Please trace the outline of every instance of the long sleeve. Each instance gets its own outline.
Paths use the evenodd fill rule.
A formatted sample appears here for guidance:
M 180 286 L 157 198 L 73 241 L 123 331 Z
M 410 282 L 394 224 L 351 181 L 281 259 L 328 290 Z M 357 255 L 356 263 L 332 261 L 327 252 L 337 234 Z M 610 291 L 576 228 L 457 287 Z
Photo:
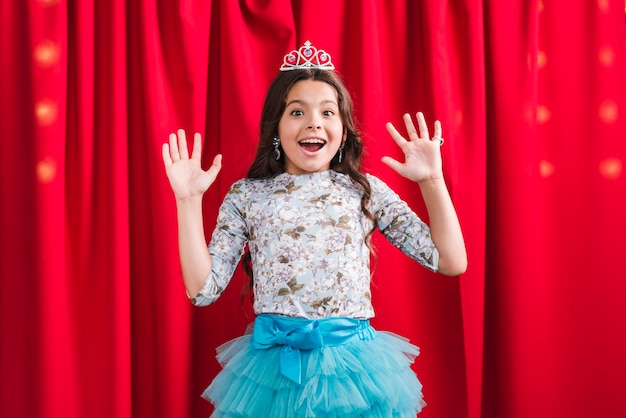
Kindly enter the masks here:
M 430 234 L 430 229 L 408 205 L 395 192 L 379 179 L 371 175 L 367 175 L 372 189 L 372 206 L 377 222 L 377 227 L 389 242 L 408 256 L 432 271 L 437 271 L 438 267 L 439 254 Z
M 240 189 L 242 183 L 235 183 L 228 192 L 219 210 L 217 222 L 208 247 L 212 260 L 212 270 L 198 294 L 191 300 L 194 305 L 201 306 L 209 305 L 218 299 L 230 281 L 243 254 L 248 237 L 247 227 L 242 208 L 242 195 Z

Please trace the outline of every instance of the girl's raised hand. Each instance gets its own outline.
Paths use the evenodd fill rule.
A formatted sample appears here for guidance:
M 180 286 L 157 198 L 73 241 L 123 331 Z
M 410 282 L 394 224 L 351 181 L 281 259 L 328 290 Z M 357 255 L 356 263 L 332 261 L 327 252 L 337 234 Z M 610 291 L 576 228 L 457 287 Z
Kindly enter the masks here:
M 162 152 L 166 173 L 177 200 L 181 200 L 196 196 L 202 196 L 215 180 L 221 168 L 221 154 L 216 155 L 210 168 L 206 171 L 201 168 L 201 136 L 198 132 L 194 134 L 193 148 L 191 156 L 189 155 L 185 131 L 180 129 L 175 133 L 169 134 L 169 143 L 163 143 Z
M 404 114 L 403 117 L 408 135 L 408 139 L 404 138 L 391 123 L 387 123 L 386 127 L 389 133 L 396 143 L 401 149 L 405 157 L 405 162 L 402 163 L 388 156 L 383 157 L 382 161 L 396 172 L 402 176 L 418 183 L 427 180 L 431 180 L 443 178 L 442 163 L 440 147 L 443 144 L 441 123 L 437 120 L 434 124 L 434 134 L 431 140 L 428 128 L 423 114 L 419 111 L 416 115 L 418 130 L 416 130 L 414 123 L 409 114 Z

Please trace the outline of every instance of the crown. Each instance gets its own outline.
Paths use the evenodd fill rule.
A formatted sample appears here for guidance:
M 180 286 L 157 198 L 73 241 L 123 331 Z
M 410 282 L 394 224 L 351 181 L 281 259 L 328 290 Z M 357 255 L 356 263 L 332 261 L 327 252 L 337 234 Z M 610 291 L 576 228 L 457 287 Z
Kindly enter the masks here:
M 284 56 L 283 63 L 280 68 L 281 71 L 289 71 L 299 69 L 311 69 L 334 70 L 334 66 L 331 60 L 331 56 L 323 50 L 319 50 L 315 47 L 311 45 L 311 42 L 307 40 L 298 50 L 293 50 Z

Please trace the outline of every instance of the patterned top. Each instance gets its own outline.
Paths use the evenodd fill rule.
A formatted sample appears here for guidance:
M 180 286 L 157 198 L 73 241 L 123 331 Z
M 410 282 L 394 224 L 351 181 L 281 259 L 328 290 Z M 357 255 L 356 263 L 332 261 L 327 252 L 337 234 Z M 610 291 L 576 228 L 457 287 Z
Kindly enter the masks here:
M 365 239 L 373 224 L 361 211 L 362 186 L 352 182 L 349 176 L 332 170 L 327 171 L 297 175 L 283 173 L 268 179 L 242 179 L 232 186 L 220 208 L 216 226 L 208 249 L 212 257 L 212 271 L 199 293 L 191 302 L 203 307 L 215 301 L 230 281 L 247 243 L 251 254 L 254 277 L 254 310 L 256 314 L 267 313 L 312 319 L 341 316 L 365 319 L 374 317 L 370 289 L 370 252 Z M 439 254 L 431 238 L 429 227 L 381 180 L 368 174 L 372 191 L 369 209 L 375 217 L 378 229 L 393 245 L 432 271 L 437 271 Z

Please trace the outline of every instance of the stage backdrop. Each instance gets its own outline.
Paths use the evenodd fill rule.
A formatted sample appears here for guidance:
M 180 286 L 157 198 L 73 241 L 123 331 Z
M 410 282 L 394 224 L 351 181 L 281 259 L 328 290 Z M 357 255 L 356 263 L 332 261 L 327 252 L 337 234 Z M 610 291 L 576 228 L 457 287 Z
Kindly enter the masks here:
M 422 216 L 426 216 L 417 186 L 401 178 L 379 162 L 383 155 L 400 155 L 384 128 L 385 121 L 400 124 L 402 113 L 424 111 L 430 123 L 440 118 L 446 142 L 442 149 L 447 180 L 463 226 L 469 253 L 469 270 L 459 279 L 428 273 L 376 236 L 379 261 L 374 278 L 375 326 L 405 335 L 423 349 L 414 366 L 425 386 L 425 418 L 626 417 L 623 392 L 626 369 L 626 244 L 626 182 L 623 163 L 626 152 L 625 16 L 623 0 L 553 1 L 379 1 L 1 0 L 0 5 L 0 417 L 202 417 L 210 414 L 210 405 L 198 396 L 220 368 L 214 358 L 214 347 L 241 334 L 252 319 L 249 300 L 239 299 L 244 276 L 239 272 L 222 298 L 210 308 L 194 308 L 186 299 L 178 262 L 174 200 L 161 164 L 161 145 L 176 128 L 204 133 L 204 161 L 207 165 L 217 152 L 224 153 L 224 170 L 205 198 L 206 233 L 212 229 L 219 204 L 230 184 L 245 174 L 255 152 L 262 99 L 286 52 L 308 40 L 329 52 L 353 95 L 367 150 L 365 167 L 395 188 Z

